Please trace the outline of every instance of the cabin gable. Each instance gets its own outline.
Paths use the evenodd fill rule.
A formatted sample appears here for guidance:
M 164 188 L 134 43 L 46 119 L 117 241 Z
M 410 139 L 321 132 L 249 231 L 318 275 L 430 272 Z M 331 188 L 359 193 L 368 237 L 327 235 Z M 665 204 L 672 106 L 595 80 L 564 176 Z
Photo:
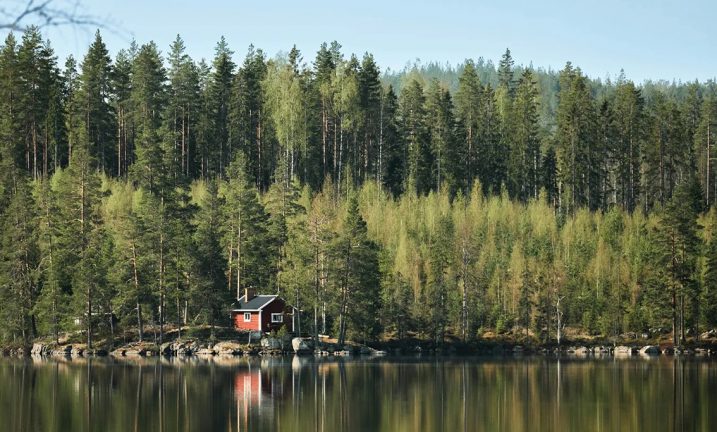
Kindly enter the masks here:
M 285 325 L 288 330 L 293 331 L 292 308 L 281 298 L 276 295 L 254 295 L 251 291 L 247 290 L 245 295 L 239 298 L 234 308 L 231 313 L 231 317 L 234 326 L 237 330 L 248 331 L 257 331 L 266 332 L 277 331 Z

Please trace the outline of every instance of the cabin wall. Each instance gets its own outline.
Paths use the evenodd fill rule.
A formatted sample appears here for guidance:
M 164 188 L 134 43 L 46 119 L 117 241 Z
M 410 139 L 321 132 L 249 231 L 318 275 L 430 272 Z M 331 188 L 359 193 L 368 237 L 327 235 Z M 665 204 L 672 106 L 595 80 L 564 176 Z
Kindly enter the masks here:
M 256 331 L 261 330 L 259 325 L 260 321 L 260 312 L 251 312 L 251 322 L 244 322 L 244 312 L 234 312 L 233 319 L 235 328 L 239 330 L 252 331 Z
M 288 331 L 292 331 L 291 326 L 291 315 L 286 312 L 287 307 L 285 302 L 278 298 L 266 306 L 262 311 L 262 327 L 266 333 L 275 330 L 279 330 L 285 324 Z M 283 313 L 284 316 L 282 324 L 274 323 L 271 322 L 271 313 Z

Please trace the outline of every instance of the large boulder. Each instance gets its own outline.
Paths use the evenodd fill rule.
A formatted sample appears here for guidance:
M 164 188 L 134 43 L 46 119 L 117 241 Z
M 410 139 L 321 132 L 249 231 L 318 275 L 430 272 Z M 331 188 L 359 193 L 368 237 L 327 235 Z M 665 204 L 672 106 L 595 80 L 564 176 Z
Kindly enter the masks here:
M 311 341 L 303 338 L 296 337 L 291 340 L 291 344 L 293 349 L 295 353 L 310 353 L 313 349 L 313 345 Z
M 216 354 L 214 350 L 209 347 L 205 347 L 207 348 L 200 348 L 195 354 L 200 357 L 210 357 L 215 355 Z
M 73 349 L 72 345 L 65 345 L 57 348 L 51 352 L 51 355 L 57 357 L 70 357 Z
M 175 343 L 173 342 L 166 342 L 160 345 L 159 355 L 163 355 L 168 356 L 175 354 Z
M 617 346 L 614 351 L 615 356 L 628 356 L 632 355 L 632 348 L 627 346 Z
M 219 355 L 227 356 L 240 355 L 242 352 L 242 348 L 240 344 L 236 342 L 232 341 L 224 341 L 218 343 L 214 345 L 213 350 Z
M 589 354 L 589 351 L 587 347 L 581 346 L 582 347 L 577 347 L 575 350 L 575 355 L 581 356 L 585 356 Z
M 200 348 L 198 342 L 194 340 L 178 340 L 171 343 L 168 348 L 171 352 L 172 355 L 181 356 L 187 356 L 197 352 Z
M 266 349 L 273 350 L 280 350 L 282 347 L 280 339 L 272 337 L 266 337 L 261 339 L 260 343 L 261 347 Z
M 31 349 L 30 354 L 36 356 L 45 356 L 49 355 L 50 351 L 50 347 L 42 343 L 37 343 L 37 342 L 33 344 Z
M 639 350 L 640 355 L 659 355 L 661 352 L 659 347 L 651 345 L 646 345 Z

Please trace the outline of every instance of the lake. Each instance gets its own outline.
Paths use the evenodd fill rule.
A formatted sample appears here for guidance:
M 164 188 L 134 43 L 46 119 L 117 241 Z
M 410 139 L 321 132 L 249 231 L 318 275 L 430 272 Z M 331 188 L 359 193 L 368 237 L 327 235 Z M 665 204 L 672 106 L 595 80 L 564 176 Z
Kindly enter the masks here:
M 0 431 L 320 431 L 631 431 L 649 430 L 672 431 L 717 431 L 717 361 L 669 357 L 616 359 L 527 357 L 523 358 L 466 358 L 404 357 L 333 359 L 303 357 L 239 358 L 222 359 L 74 359 L 70 360 L 0 359 Z

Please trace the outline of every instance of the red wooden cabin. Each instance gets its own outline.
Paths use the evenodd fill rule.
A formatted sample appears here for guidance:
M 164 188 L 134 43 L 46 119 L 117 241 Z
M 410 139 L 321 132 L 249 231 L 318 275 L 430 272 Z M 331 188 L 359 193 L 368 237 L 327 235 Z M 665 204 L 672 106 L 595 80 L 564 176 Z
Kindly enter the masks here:
M 293 333 L 292 307 L 285 302 L 282 298 L 276 295 L 255 295 L 251 289 L 246 289 L 244 296 L 240 297 L 231 312 L 232 320 L 236 329 L 247 331 L 259 331 L 264 333 L 279 329 L 286 324 Z

